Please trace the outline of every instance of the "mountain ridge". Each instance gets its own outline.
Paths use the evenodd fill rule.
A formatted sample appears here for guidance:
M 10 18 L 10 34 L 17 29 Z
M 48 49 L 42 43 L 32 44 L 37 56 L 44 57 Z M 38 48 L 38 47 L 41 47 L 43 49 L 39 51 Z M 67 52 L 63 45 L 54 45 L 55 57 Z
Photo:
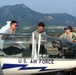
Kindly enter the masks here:
M 24 27 L 24 26 L 28 25 L 26 26 L 34 26 L 38 24 L 38 22 L 42 21 L 43 22 L 48 26 L 66 26 L 67 25 L 76 26 L 76 17 L 73 16 L 69 14 L 65 13 L 59 13 L 45 14 L 38 12 L 35 11 L 27 7 L 26 5 L 22 4 L 17 4 L 13 5 L 9 5 L 0 7 L 0 25 L 4 25 L 5 24 L 7 20 L 14 20 L 18 21 L 19 25 Z

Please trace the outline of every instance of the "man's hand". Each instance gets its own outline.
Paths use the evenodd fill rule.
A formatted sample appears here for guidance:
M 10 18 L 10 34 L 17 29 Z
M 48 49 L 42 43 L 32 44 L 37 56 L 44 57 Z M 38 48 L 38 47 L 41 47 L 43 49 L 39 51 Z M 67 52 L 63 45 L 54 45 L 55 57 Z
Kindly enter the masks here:
M 73 41 L 76 42 L 76 40 Z
M 60 47 L 61 43 L 60 45 L 60 41 L 56 41 L 52 43 L 54 47 Z

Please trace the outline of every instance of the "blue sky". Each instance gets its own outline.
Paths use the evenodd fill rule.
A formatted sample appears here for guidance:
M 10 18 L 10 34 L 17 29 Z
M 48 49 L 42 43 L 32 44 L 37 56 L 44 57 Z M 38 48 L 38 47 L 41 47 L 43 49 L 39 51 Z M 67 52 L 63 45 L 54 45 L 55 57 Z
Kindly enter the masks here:
M 70 14 L 74 16 L 76 16 L 76 0 L 0 0 L 0 7 L 4 6 L 5 5 L 9 5 L 20 4 L 24 4 L 33 10 L 41 13 L 46 13 L 44 14 L 49 13 L 66 13 Z

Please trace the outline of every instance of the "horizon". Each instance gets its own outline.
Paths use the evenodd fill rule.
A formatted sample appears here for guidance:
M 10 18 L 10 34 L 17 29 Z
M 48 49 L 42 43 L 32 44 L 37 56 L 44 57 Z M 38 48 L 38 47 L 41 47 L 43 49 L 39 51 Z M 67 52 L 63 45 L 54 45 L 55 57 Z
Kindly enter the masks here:
M 33 0 L 32 1 L 30 0 L 26 1 L 28 0 L 20 0 L 22 1 L 16 0 L 12 0 L 14 1 L 8 0 L 1 0 L 0 3 L 0 7 L 9 5 L 22 4 L 26 5 L 27 7 L 37 12 L 45 14 L 59 13 L 67 13 L 71 15 L 76 17 L 76 13 L 75 9 L 76 5 L 76 0 L 66 0 L 68 1 L 64 0 L 56 0 L 58 1 L 54 0 L 44 0 L 46 1 L 42 0 L 35 0 L 37 1 Z

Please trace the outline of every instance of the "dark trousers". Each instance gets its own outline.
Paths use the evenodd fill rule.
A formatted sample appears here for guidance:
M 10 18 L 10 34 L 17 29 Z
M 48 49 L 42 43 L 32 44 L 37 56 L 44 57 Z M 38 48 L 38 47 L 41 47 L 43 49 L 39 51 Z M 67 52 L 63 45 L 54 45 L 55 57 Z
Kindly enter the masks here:
M 45 45 L 40 45 L 40 52 L 38 53 L 42 54 L 46 54 L 47 52 L 47 51 L 44 46 Z M 30 49 L 32 52 L 32 44 L 30 44 Z M 38 50 L 38 45 L 36 45 L 36 46 Z
M 5 49 L 2 50 L 8 55 L 10 55 L 17 54 L 23 52 L 23 50 L 16 47 L 10 46 L 12 47 L 9 47 Z

